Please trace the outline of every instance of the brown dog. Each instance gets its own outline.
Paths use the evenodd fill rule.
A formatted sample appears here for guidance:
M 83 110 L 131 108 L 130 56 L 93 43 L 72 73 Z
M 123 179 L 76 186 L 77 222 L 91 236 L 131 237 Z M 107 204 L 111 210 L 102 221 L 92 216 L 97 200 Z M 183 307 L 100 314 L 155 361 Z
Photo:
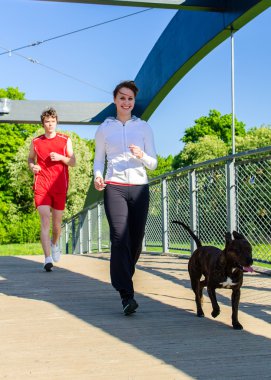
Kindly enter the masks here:
M 217 302 L 215 288 L 225 288 L 232 289 L 232 327 L 239 330 L 244 329 L 238 320 L 238 309 L 240 297 L 240 291 L 243 281 L 243 271 L 252 272 L 251 264 L 253 264 L 252 253 L 252 248 L 250 244 L 243 235 L 233 230 L 233 241 L 230 233 L 225 234 L 226 242 L 224 250 L 218 248 L 213 246 L 202 246 L 201 242 L 188 226 L 181 222 L 177 221 L 172 222 L 182 226 L 196 242 L 197 248 L 190 257 L 188 267 L 192 288 L 195 294 L 195 298 L 197 309 L 197 313 L 198 317 L 204 317 L 204 313 L 202 309 L 202 292 L 204 287 L 207 286 L 207 290 L 212 304 L 213 310 L 211 314 L 215 319 L 220 313 L 220 308 Z M 202 274 L 205 278 L 201 280 Z

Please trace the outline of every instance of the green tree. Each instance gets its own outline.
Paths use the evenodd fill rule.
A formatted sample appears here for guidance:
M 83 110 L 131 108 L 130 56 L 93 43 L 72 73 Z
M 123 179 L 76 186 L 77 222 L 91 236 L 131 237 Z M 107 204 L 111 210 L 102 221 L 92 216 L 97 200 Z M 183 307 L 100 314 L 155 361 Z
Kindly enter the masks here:
M 85 204 L 85 200 L 93 177 L 93 171 L 94 153 L 95 155 L 93 140 L 88 141 L 79 137 L 76 133 L 72 132 L 68 132 L 64 131 L 63 133 L 69 135 L 72 141 L 73 147 L 74 152 L 76 157 L 76 167 L 69 169 L 70 177 L 70 182 L 69 189 L 67 197 L 66 209 L 64 213 L 64 218 L 69 218 L 83 209 Z
M 186 129 L 184 135 L 181 139 L 184 143 L 194 143 L 198 141 L 202 137 L 209 135 L 216 136 L 227 144 L 230 144 L 231 140 L 232 120 L 232 114 L 221 115 L 220 111 L 214 110 L 210 110 L 208 116 L 203 116 L 195 120 L 195 124 L 191 127 Z M 246 132 L 245 131 L 245 125 L 243 122 L 239 122 L 235 117 L 235 136 L 244 136 Z
M 241 137 L 236 136 L 236 152 L 240 152 L 244 151 L 251 150 L 271 145 L 271 126 L 269 125 L 264 125 L 258 128 L 255 128 L 257 127 L 252 128 L 247 132 L 245 136 Z
M 172 154 L 165 158 L 159 155 L 157 156 L 158 162 L 158 164 L 156 169 L 154 170 L 147 170 L 147 174 L 149 179 L 154 178 L 168 172 L 172 171 L 172 166 L 173 158 Z
M 18 87 L 15 88 L 11 87 L 7 87 L 6 89 L 0 88 L 0 98 L 6 98 L 14 100 L 24 100 L 25 98 L 25 93 L 19 91 Z
M 173 169 L 177 169 L 183 167 L 209 160 L 219 157 L 227 155 L 229 149 L 225 143 L 220 139 L 216 136 L 210 135 L 206 135 L 208 136 L 201 137 L 198 142 L 195 143 L 191 142 L 186 144 L 183 150 L 179 154 L 174 157 L 172 165 Z
M 9 164 L 13 161 L 16 154 L 20 146 L 22 146 L 26 138 L 31 135 L 39 127 L 38 125 L 18 124 L 0 123 L 0 132 L 1 136 L 0 143 L 0 243 L 8 242 L 10 231 L 13 224 L 11 220 L 13 207 L 11 206 L 16 202 L 16 198 L 10 186 Z M 6 89 L 0 88 L 0 98 L 8 98 L 14 100 L 23 100 L 25 95 L 22 91 L 21 93 L 18 88 L 9 87 Z
M 12 199 L 12 194 L 9 187 L 9 180 L 8 165 L 13 159 L 18 149 L 24 142 L 27 137 L 33 134 L 35 130 L 39 127 L 38 125 L 22 124 L 16 124 L 0 123 L 0 132 L 1 136 L 0 145 L 0 186 L 1 198 L 4 200 Z M 0 97 L 8 98 L 15 100 L 23 100 L 25 94 L 21 92 L 16 88 L 9 87 L 6 89 L 0 89 Z

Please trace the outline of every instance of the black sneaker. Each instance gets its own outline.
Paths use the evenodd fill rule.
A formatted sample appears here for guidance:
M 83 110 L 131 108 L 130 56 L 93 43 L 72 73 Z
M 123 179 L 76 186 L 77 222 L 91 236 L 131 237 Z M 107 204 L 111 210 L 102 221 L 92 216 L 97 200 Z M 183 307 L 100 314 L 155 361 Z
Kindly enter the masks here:
M 48 263 L 44 265 L 44 270 L 47 272 L 51 272 L 53 267 L 53 264 L 50 262 L 48 262 Z
M 133 299 L 125 299 L 123 300 L 122 301 L 123 307 L 123 311 L 126 316 L 127 316 L 135 312 L 138 307 L 138 306 L 137 302 Z

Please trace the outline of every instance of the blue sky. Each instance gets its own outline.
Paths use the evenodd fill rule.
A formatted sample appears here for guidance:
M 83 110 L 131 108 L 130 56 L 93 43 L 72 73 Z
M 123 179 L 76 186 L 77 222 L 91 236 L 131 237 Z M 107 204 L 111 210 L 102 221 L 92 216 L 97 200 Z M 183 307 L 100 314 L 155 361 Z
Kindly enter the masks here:
M 16 52 L 24 57 L 13 54 L 0 55 L 0 88 L 17 87 L 26 94 L 26 98 L 32 100 L 49 100 L 63 100 L 112 102 L 112 89 L 123 79 L 134 79 L 152 47 L 175 13 L 173 10 L 152 9 L 152 10 L 44 43 L 37 46 L 20 50 Z M 154 133 L 158 153 L 163 156 L 176 155 L 184 145 L 179 141 L 185 129 L 193 125 L 195 119 L 208 114 L 210 109 L 218 109 L 222 114 L 231 113 L 231 48 L 229 39 L 214 50 L 191 70 L 175 87 L 160 105 L 149 120 Z M 25 46 L 37 41 L 42 41 L 63 34 L 137 12 L 145 8 L 47 2 L 28 0 L 0 0 L 1 20 L 0 53 L 5 52 L 4 48 L 9 49 Z M 271 47 L 270 43 L 271 29 L 271 10 L 268 9 L 235 34 L 235 108 L 237 118 L 246 124 L 247 129 L 271 123 L 271 69 Z M 84 138 L 93 138 L 97 127 L 93 126 L 69 126 Z M 31 63 L 27 58 L 37 60 L 40 64 Z M 79 80 L 74 80 L 62 74 L 71 76 Z

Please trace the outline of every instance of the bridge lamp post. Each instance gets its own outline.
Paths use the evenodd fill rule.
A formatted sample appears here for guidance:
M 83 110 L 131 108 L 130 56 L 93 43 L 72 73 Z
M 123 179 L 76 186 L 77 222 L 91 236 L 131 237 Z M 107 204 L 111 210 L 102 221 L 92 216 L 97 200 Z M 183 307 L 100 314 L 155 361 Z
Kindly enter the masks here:
M 235 87 L 234 68 L 234 36 L 233 29 L 231 29 L 231 93 L 232 113 L 232 154 L 235 154 Z

